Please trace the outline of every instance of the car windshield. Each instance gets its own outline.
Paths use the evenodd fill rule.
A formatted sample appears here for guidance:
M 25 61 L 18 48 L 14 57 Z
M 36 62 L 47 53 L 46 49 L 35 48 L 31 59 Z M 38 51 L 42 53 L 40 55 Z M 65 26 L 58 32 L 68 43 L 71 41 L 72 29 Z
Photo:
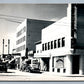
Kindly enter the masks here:
M 33 60 L 33 64 L 38 64 L 38 60 Z

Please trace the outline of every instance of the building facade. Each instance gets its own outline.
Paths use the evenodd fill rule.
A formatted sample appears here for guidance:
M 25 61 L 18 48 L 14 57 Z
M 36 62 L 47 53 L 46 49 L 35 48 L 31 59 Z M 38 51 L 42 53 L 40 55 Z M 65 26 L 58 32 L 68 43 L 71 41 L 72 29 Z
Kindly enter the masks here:
M 20 65 L 22 63 L 22 59 L 23 61 L 25 57 L 26 58 L 33 57 L 33 55 L 35 51 L 35 44 L 34 43 L 39 40 L 41 39 L 41 30 L 54 22 L 50 21 L 46 21 L 40 20 L 29 19 L 26 19 L 17 27 L 16 40 L 16 52 L 21 54 L 20 61 Z
M 54 72 L 58 74 L 84 74 L 84 63 L 83 65 L 84 59 L 83 61 L 84 57 L 84 39 L 83 35 L 84 31 L 83 32 L 84 27 L 83 29 L 84 23 L 83 25 L 84 21 L 84 18 L 83 13 L 84 15 L 83 9 L 84 11 L 84 5 L 74 4 L 69 4 L 67 10 L 67 16 L 58 21 L 43 29 L 42 30 L 42 34 L 41 43 L 37 43 L 36 46 L 36 54 L 35 52 L 34 57 L 38 58 L 40 60 L 41 70 L 47 71 Z

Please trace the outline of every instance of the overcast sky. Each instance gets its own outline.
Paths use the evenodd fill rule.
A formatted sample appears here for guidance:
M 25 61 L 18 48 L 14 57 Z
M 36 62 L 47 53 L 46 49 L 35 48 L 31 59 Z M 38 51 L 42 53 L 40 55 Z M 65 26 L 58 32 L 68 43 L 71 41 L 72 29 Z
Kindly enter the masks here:
M 7 40 L 8 38 L 11 39 L 11 48 L 14 48 L 15 47 L 15 43 L 12 42 L 17 42 L 12 40 L 15 40 L 15 35 L 14 37 L 16 30 L 16 29 L 19 24 L 19 23 L 16 22 L 22 22 L 25 18 L 35 19 L 46 20 L 52 20 L 56 21 L 67 15 L 67 4 L 51 4 L 53 5 L 49 4 L 0 4 L 0 39 L 1 37 L 0 42 L 0 53 L 2 53 L 2 39 L 4 38 L 6 42 L 4 43 L 7 44 Z M 13 22 L 14 20 L 15 22 Z

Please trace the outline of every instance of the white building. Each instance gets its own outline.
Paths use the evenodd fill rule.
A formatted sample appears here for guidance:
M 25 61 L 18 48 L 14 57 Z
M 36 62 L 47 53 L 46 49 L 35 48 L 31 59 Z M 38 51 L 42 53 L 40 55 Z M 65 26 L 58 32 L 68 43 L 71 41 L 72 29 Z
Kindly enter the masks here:
M 54 22 L 50 21 L 46 21 L 40 20 L 29 19 L 25 19 L 17 28 L 17 31 L 16 35 L 17 33 L 16 37 L 17 35 L 16 40 L 16 52 L 21 54 L 21 57 L 20 62 L 22 62 L 22 58 L 28 57 L 26 58 L 33 57 L 33 55 L 35 51 L 35 44 L 34 43 L 39 40 L 41 39 L 41 30 Z
M 84 57 L 84 35 L 83 37 L 84 29 L 83 31 L 84 23 L 84 13 L 83 11 L 84 7 L 83 5 L 75 4 L 70 4 L 68 5 L 67 16 L 58 21 L 43 29 L 42 30 L 42 36 L 41 41 L 36 44 L 36 54 L 35 52 L 34 57 L 38 58 L 40 60 L 41 66 L 41 70 L 45 70 L 44 66 L 48 67 L 46 69 L 48 71 L 54 72 L 58 74 L 84 74 L 84 63 L 83 65 L 84 59 L 83 61 Z

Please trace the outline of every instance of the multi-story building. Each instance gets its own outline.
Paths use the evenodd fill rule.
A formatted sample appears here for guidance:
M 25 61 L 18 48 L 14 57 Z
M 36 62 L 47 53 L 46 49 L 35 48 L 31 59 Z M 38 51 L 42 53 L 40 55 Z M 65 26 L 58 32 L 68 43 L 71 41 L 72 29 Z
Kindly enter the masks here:
M 31 57 L 35 51 L 35 44 L 34 43 L 40 39 L 41 39 L 41 30 L 54 22 L 50 21 L 46 21 L 40 20 L 29 19 L 25 19 L 25 21 L 24 21 L 17 27 L 17 31 L 16 44 L 16 52 L 21 54 L 21 57 L 20 62 L 22 62 L 22 58 L 27 57 L 28 59 L 29 55 Z
M 83 12 L 84 8 L 84 5 L 83 4 L 79 5 L 81 4 L 69 4 L 67 10 L 67 16 L 58 21 L 43 29 L 42 30 L 42 37 L 40 42 L 37 42 L 36 47 L 36 54 L 35 52 L 34 57 L 38 58 L 40 60 L 41 70 L 45 70 L 57 73 L 58 74 L 84 74 L 84 35 L 83 37 L 84 29 L 84 10 Z

